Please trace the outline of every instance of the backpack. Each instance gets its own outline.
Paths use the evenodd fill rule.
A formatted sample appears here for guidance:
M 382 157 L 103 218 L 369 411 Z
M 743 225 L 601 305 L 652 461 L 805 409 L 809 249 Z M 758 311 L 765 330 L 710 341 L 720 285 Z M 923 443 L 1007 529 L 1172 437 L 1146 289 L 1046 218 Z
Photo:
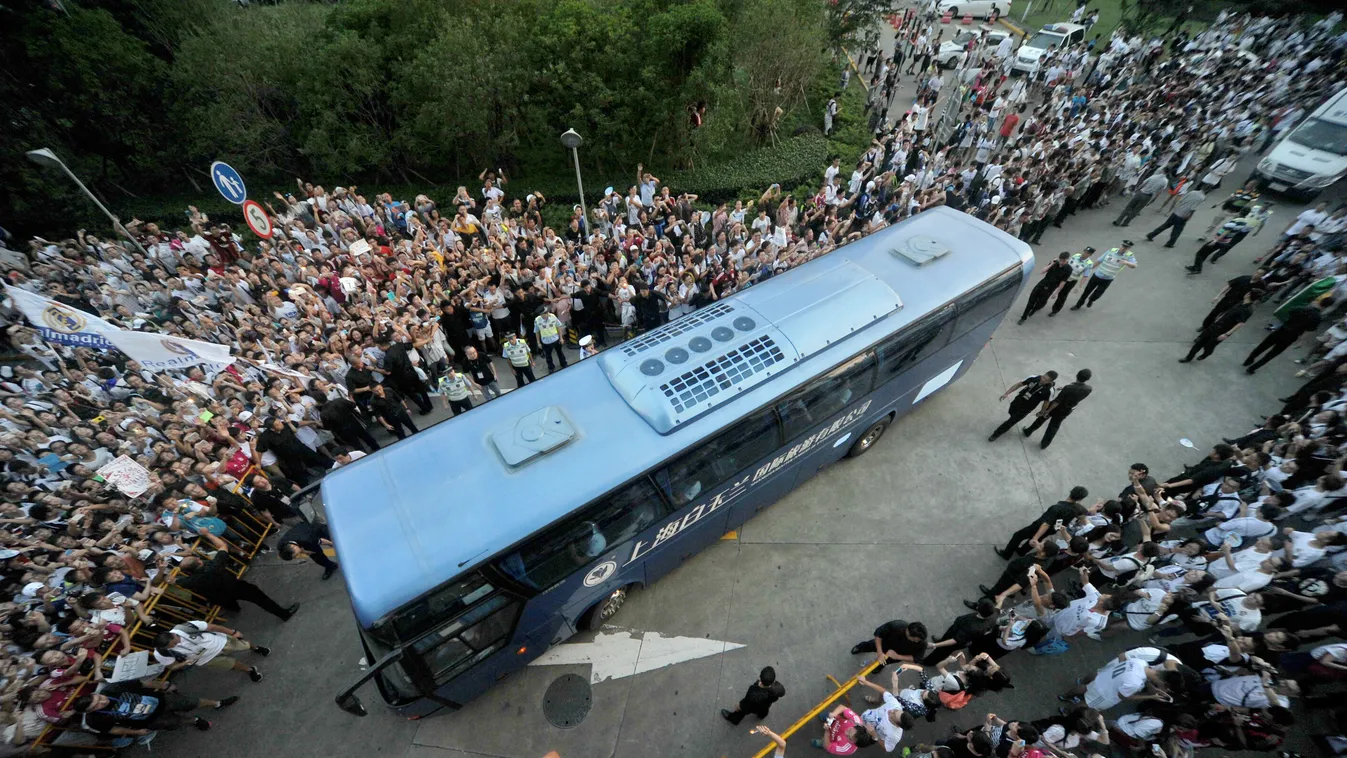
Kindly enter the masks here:
M 956 693 L 944 692 L 937 693 L 943 707 L 949 710 L 958 710 L 963 708 L 974 698 L 966 691 L 961 691 Z

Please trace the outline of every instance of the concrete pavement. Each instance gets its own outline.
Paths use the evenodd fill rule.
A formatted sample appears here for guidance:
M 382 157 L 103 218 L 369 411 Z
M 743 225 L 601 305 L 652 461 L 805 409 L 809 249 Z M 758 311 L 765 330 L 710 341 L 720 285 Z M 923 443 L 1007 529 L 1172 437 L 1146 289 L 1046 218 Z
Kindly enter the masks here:
M 1004 566 L 989 548 L 1078 483 L 1107 498 L 1123 487 L 1128 464 L 1145 461 L 1160 478 L 1201 456 L 1176 444 L 1184 436 L 1203 448 L 1255 424 L 1293 386 L 1295 348 L 1251 378 L 1241 371 L 1241 358 L 1264 336 L 1269 306 L 1204 363 L 1177 364 L 1224 279 L 1245 272 L 1302 206 L 1280 199 L 1271 223 L 1197 278 L 1183 275 L 1213 210 L 1203 207 L 1174 251 L 1143 239 L 1162 216 L 1151 208 L 1125 232 L 1137 243 L 1138 269 L 1126 272 L 1095 307 L 1015 324 L 1024 295 L 968 374 L 905 418 L 864 458 L 835 465 L 760 514 L 733 538 L 712 546 L 648 589 L 634 593 L 612 624 L 624 629 L 744 643 L 742 649 L 594 685 L 594 709 L 582 724 L 566 731 L 547 724 L 539 705 L 546 685 L 565 672 L 587 675 L 587 666 L 533 667 L 512 675 L 461 712 L 408 723 L 385 713 L 371 688 L 363 693 L 372 715 L 358 720 L 335 709 L 330 698 L 359 673 L 361 653 L 341 582 L 319 582 L 320 568 L 263 557 L 249 577 L 282 602 L 300 601 L 304 608 L 284 625 L 249 606 L 229 622 L 275 652 L 259 664 L 268 677 L 258 685 L 229 672 L 195 671 L 181 680 L 183 692 L 210 697 L 239 694 L 243 701 L 215 719 L 215 730 L 162 735 L 155 752 L 173 756 L 226 755 L 242 758 L 282 755 L 535 758 L 554 748 L 564 756 L 748 756 L 763 743 L 747 734 L 752 718 L 736 729 L 718 718 L 719 708 L 733 705 L 761 666 L 774 665 L 788 692 L 767 722 L 782 729 L 824 696 L 830 687 L 824 675 L 849 676 L 864 663 L 847 649 L 879 623 L 892 618 L 924 620 L 935 634 L 964 609 L 960 602 Z M 1018 686 L 916 728 L 908 740 L 937 739 L 953 724 L 972 725 L 990 710 L 1007 717 L 1034 719 L 1056 712 L 1055 693 L 1139 636 L 1126 633 L 1100 644 L 1086 641 L 1057 658 L 1008 657 L 1005 664 Z M 1004 388 L 1027 375 L 1054 368 L 1065 377 L 1086 366 L 1094 371 L 1094 393 L 1065 424 L 1047 452 L 1011 433 L 994 444 L 984 441 L 1005 410 L 997 398 Z M 1040 265 L 1062 250 L 1113 246 L 1124 234 L 1109 224 L 1119 206 L 1080 213 L 1061 230 L 1050 229 L 1036 252 Z M 803 746 L 811 734 L 790 739 L 792 754 Z

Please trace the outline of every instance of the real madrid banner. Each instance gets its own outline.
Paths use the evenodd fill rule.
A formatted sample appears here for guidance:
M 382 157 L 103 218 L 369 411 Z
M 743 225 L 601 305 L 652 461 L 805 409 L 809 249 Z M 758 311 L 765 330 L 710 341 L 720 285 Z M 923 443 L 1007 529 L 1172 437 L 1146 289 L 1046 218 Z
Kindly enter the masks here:
M 147 370 L 156 371 L 179 369 L 194 365 L 212 364 L 219 368 L 228 365 L 234 361 L 228 345 L 209 343 L 155 333 L 115 330 L 104 335 L 114 346 L 138 362 Z
M 70 345 L 112 350 L 113 346 L 106 338 L 106 333 L 119 331 L 116 327 L 102 319 L 48 298 L 18 288 L 6 286 L 5 292 L 46 341 Z

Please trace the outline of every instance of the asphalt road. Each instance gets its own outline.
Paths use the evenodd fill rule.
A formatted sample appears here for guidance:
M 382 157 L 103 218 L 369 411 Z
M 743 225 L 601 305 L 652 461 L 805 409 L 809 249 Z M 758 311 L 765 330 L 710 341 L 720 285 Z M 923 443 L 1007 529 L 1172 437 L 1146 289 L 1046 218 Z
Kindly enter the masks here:
M 215 730 L 163 735 L 153 748 L 167 756 L 395 756 L 409 758 L 535 758 L 554 748 L 565 758 L 657 756 L 750 756 L 763 742 L 747 734 L 752 718 L 736 729 L 718 718 L 719 708 L 733 705 L 761 666 L 774 665 L 788 692 L 766 722 L 781 730 L 829 692 L 828 674 L 844 679 L 863 665 L 847 649 L 879 623 L 894 617 L 924 621 L 936 632 L 964 610 L 960 601 L 997 576 L 1003 564 L 990 548 L 1077 484 L 1106 497 L 1123 487 L 1128 464 L 1144 461 L 1163 477 L 1200 456 L 1176 443 L 1187 437 L 1203 448 L 1257 423 L 1296 382 L 1291 350 L 1251 378 L 1239 366 L 1250 347 L 1264 337 L 1269 306 L 1204 363 L 1177 364 L 1224 279 L 1247 272 L 1302 204 L 1280 199 L 1269 226 L 1196 278 L 1183 275 L 1212 210 L 1200 210 L 1176 250 L 1145 242 L 1143 234 L 1162 220 L 1152 207 L 1127 230 L 1138 245 L 1139 268 L 1125 273 L 1094 308 L 1048 318 L 1043 312 L 1021 327 L 1009 316 L 965 378 L 921 404 L 863 458 L 833 466 L 650 588 L 633 594 L 612 625 L 653 647 L 652 635 L 730 642 L 742 647 L 594 685 L 594 710 L 572 730 L 552 727 L 540 706 L 546 685 L 567 672 L 590 677 L 589 664 L 532 667 L 513 675 L 462 711 L 410 722 L 382 712 L 372 688 L 363 692 L 372 714 L 359 720 L 334 708 L 331 697 L 359 673 L 362 656 L 341 581 L 319 582 L 320 568 L 262 558 L 249 576 L 283 603 L 300 601 L 304 608 L 284 625 L 250 606 L 229 622 L 275 652 L 260 664 L 267 678 L 257 685 L 232 672 L 195 671 L 182 679 L 183 691 L 209 697 L 239 694 L 242 702 L 217 717 Z M 1101 643 L 1083 641 L 1060 657 L 1010 656 L 1004 663 L 1017 687 L 915 728 L 904 744 L 944 735 L 951 725 L 970 726 L 991 710 L 1007 718 L 1037 719 L 1056 711 L 1056 694 L 1140 637 L 1124 632 Z M 1093 370 L 1095 392 L 1068 421 L 1047 452 L 1011 433 L 991 445 L 985 438 L 1003 417 L 1002 389 L 1025 376 L 1053 368 L 1066 377 L 1087 366 Z M 1120 206 L 1082 213 L 1046 235 L 1036 251 L 1040 265 L 1061 251 L 1114 246 L 1122 236 L 1109 222 Z M 805 754 L 809 733 L 790 739 L 790 755 Z M 1252 159 L 1233 176 L 1247 176 Z

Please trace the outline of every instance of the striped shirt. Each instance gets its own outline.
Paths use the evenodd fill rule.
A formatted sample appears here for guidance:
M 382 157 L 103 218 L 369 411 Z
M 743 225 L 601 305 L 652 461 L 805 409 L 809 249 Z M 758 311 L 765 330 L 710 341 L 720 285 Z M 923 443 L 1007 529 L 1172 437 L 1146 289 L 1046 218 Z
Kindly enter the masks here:
M 1112 248 L 1101 257 L 1095 267 L 1094 276 L 1103 279 L 1111 280 L 1115 278 L 1122 268 L 1130 263 L 1135 264 L 1135 257 L 1130 251 L 1123 253 L 1117 248 Z

